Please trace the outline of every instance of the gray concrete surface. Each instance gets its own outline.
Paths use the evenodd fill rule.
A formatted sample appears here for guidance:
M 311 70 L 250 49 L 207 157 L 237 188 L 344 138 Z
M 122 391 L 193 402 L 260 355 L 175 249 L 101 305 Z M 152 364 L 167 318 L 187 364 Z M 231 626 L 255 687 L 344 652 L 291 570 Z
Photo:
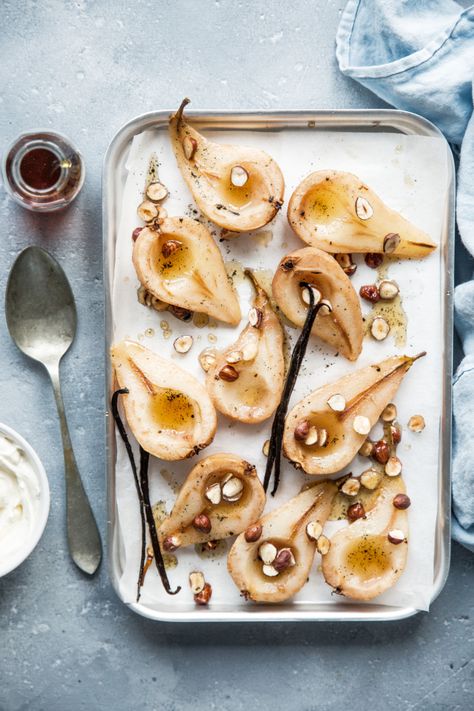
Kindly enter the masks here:
M 184 711 L 267 709 L 274 711 L 322 709 L 473 709 L 473 610 L 474 556 L 454 545 L 449 582 L 430 613 L 396 624 L 355 625 L 317 624 L 251 626 L 168 626 L 139 619 L 121 605 L 110 586 L 105 564 L 95 580 L 84 579 L 69 561 L 65 545 L 62 458 L 52 395 L 43 372 L 20 355 L 10 342 L 2 314 L 0 326 L 0 420 L 18 429 L 36 448 L 48 470 L 52 491 L 52 510 L 46 532 L 36 552 L 20 569 L 0 581 L 0 710 L 76 711 L 88 709 Z M 2 294 L 9 268 L 17 252 L 30 243 L 43 245 L 59 258 L 67 270 L 78 303 L 79 329 L 77 339 L 63 366 L 64 388 L 76 454 L 104 536 L 106 521 L 103 412 L 103 302 L 101 268 L 101 167 L 103 154 L 112 135 L 131 116 L 148 110 L 175 106 L 184 95 L 192 96 L 195 107 L 277 109 L 363 107 L 380 106 L 380 102 L 337 72 L 334 57 L 334 34 L 344 0 L 306 1 L 179 0 L 140 2 L 117 0 L 2 0 L 0 7 L 0 151 L 20 130 L 46 126 L 66 132 L 81 146 L 89 172 L 79 200 L 59 217 L 36 217 L 15 206 L 0 189 L 0 277 Z

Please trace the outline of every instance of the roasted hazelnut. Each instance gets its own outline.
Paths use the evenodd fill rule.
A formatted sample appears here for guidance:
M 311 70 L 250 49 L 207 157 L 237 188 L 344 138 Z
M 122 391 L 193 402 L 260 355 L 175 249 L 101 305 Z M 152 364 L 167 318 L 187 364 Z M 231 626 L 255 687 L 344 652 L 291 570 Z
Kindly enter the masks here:
M 132 235 L 132 240 L 135 242 L 141 232 L 144 228 L 142 227 L 137 227 L 133 230 Z
M 305 441 L 310 431 L 311 427 L 309 420 L 303 420 L 299 422 L 294 431 L 294 438 L 298 441 Z
M 374 444 L 370 439 L 366 439 L 364 443 L 362 445 L 359 450 L 359 454 L 362 456 L 366 457 L 370 457 L 372 455 L 373 451 Z
M 393 445 L 398 445 L 400 442 L 402 438 L 402 431 L 401 426 L 397 423 L 393 423 L 390 427 L 390 434 Z
M 192 571 L 189 575 L 189 583 L 191 590 L 194 595 L 201 593 L 205 586 L 205 579 L 203 573 L 199 571 Z
M 329 539 L 325 536 L 321 535 L 318 539 L 316 544 L 318 552 L 322 555 L 326 555 L 329 552 L 331 543 Z
M 396 419 L 397 415 L 397 409 L 394 403 L 388 403 L 384 409 L 381 414 L 382 421 L 387 422 L 392 422 Z
M 210 540 L 202 544 L 201 550 L 204 551 L 212 551 L 216 550 L 217 547 L 219 542 L 218 540 Z
M 290 548 L 283 548 L 278 551 L 277 555 L 273 561 L 272 565 L 278 572 L 282 572 L 288 568 L 295 565 L 295 561 L 294 557 Z
M 248 317 L 249 322 L 251 326 L 255 328 L 259 328 L 262 322 L 263 316 L 263 312 L 259 309 L 255 307 L 252 307 L 249 312 Z
M 262 534 L 262 524 L 254 524 L 248 528 L 245 532 L 244 536 L 246 541 L 250 543 L 258 541 Z
M 348 477 L 344 482 L 341 487 L 341 492 L 351 497 L 357 495 L 360 489 L 360 480 L 354 477 Z
M 194 518 L 193 523 L 194 528 L 206 534 L 210 532 L 212 527 L 211 522 L 209 518 L 206 514 L 201 513 Z
M 365 256 L 365 263 L 371 268 L 375 269 L 379 267 L 383 262 L 383 255 L 378 253 L 367 253 Z
M 373 214 L 373 210 L 372 206 L 366 198 L 358 196 L 356 200 L 355 205 L 355 209 L 358 219 L 366 220 L 371 218 Z
M 401 239 L 399 233 L 389 233 L 384 237 L 383 248 L 384 253 L 392 254 L 397 248 L 400 243 Z
M 422 415 L 415 415 L 410 418 L 408 425 L 410 430 L 416 433 L 420 433 L 425 427 L 425 421 Z
M 219 372 L 217 378 L 223 380 L 227 382 L 232 382 L 236 381 L 239 377 L 238 371 L 231 365 L 227 363 Z
M 177 318 L 182 321 L 187 322 L 191 320 L 192 316 L 192 312 L 189 310 L 182 307 L 173 305 L 169 305 L 168 310 L 171 313 Z
M 207 605 L 212 595 L 212 588 L 209 583 L 205 583 L 204 587 L 201 592 L 194 595 L 194 599 L 197 604 L 202 605 Z
M 372 455 L 375 460 L 382 464 L 386 464 L 390 457 L 390 448 L 388 444 L 385 440 L 380 440 L 374 443 L 373 448 Z
M 198 146 L 196 139 L 188 135 L 186 135 L 183 140 L 182 144 L 184 153 L 187 160 L 191 160 L 193 158 Z
M 176 551 L 179 547 L 179 543 L 178 539 L 174 536 L 169 536 L 163 540 L 163 549 L 167 552 L 172 552 Z
M 390 543 L 397 545 L 405 541 L 405 537 L 404 532 L 398 529 L 394 529 L 394 530 L 389 531 L 387 537 Z
M 339 265 L 348 276 L 352 276 L 357 269 L 357 265 L 353 262 L 351 254 L 345 253 L 339 253 L 334 255 L 335 258 Z
M 177 240 L 168 240 L 163 243 L 161 251 L 162 251 L 162 255 L 166 258 L 170 257 L 173 254 L 182 246 L 181 242 Z
M 393 500 L 393 504 L 395 508 L 402 510 L 408 509 L 411 504 L 411 500 L 406 494 L 400 493 L 395 496 Z
M 372 303 L 376 303 L 380 300 L 380 296 L 378 288 L 374 283 L 370 285 L 364 285 L 360 287 L 359 293 L 361 297 L 368 301 Z
M 365 510 L 363 506 L 360 502 L 356 502 L 348 507 L 347 512 L 347 516 L 350 521 L 354 521 L 361 518 L 365 517 Z
M 402 464 L 398 457 L 391 456 L 385 466 L 385 472 L 388 476 L 392 477 L 399 476 L 402 471 Z

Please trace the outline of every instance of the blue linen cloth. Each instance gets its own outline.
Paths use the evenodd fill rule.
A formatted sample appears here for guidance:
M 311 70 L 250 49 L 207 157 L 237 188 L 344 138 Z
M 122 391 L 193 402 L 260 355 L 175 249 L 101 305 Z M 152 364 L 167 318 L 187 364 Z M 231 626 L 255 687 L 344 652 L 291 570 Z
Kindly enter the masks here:
M 342 72 L 355 79 L 392 105 L 423 115 L 439 127 L 457 153 L 460 148 L 457 199 L 457 223 L 460 235 L 469 253 L 474 256 L 474 124 L 473 101 L 474 61 L 474 5 L 465 9 L 450 0 L 349 0 L 343 12 L 337 34 L 337 58 Z M 454 432 L 453 439 L 453 538 L 474 552 L 474 280 L 455 287 L 455 324 L 465 355 L 454 377 L 453 391 Z M 464 273 L 468 256 L 459 244 L 456 253 L 458 260 L 464 259 Z M 465 278 L 473 279 L 472 264 Z

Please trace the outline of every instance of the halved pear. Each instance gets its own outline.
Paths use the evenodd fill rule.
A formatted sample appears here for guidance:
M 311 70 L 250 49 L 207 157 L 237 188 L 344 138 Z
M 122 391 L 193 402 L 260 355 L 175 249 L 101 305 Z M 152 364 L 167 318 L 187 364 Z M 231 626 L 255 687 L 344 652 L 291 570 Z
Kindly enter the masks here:
M 244 530 L 261 515 L 265 504 L 265 493 L 254 466 L 234 454 L 220 453 L 209 456 L 197 463 L 188 475 L 180 491 L 170 515 L 160 526 L 159 534 L 165 548 L 172 549 L 213 540 L 220 540 L 239 533 Z
M 288 205 L 288 220 L 295 233 L 307 243 L 331 253 L 390 253 L 402 257 L 424 257 L 430 254 L 437 246 L 426 233 L 411 223 L 396 211 L 390 208 L 366 185 L 354 174 L 339 171 L 330 170 L 314 172 L 304 179 L 293 192 Z
M 283 350 L 284 336 L 280 322 L 273 310 L 268 297 L 264 290 L 253 280 L 256 291 L 256 295 L 249 313 L 249 321 L 237 340 L 223 351 L 215 351 L 216 360 L 207 373 L 206 384 L 212 400 L 217 410 L 231 418 L 246 423 L 258 423 L 270 417 L 276 409 L 280 401 L 284 383 L 284 357 Z
M 338 593 L 357 600 L 369 600 L 388 590 L 398 579 L 405 568 L 408 550 L 408 520 L 407 511 L 396 508 L 392 503 L 397 494 L 405 494 L 405 486 L 401 476 L 393 478 L 385 477 L 381 484 L 378 496 L 372 509 L 366 512 L 366 516 L 357 520 L 339 531 L 332 538 L 329 552 L 322 557 L 322 571 L 327 583 L 333 587 Z
M 166 460 L 181 460 L 192 456 L 210 444 L 215 434 L 217 422 L 215 409 L 205 388 L 192 376 L 173 362 L 163 358 L 140 344 L 130 340 L 124 340 L 111 347 L 111 358 L 119 386 L 129 391 L 121 397 L 128 424 L 139 444 L 153 456 Z
M 185 99 L 176 113 L 170 119 L 169 127 L 171 140 L 179 168 L 200 210 L 214 223 L 229 230 L 237 232 L 245 232 L 259 228 L 271 221 L 282 205 L 284 192 L 284 180 L 280 169 L 276 162 L 265 152 L 252 147 L 215 143 L 208 140 L 184 120 L 183 111 L 189 100 Z
M 350 360 L 356 360 L 361 352 L 364 333 L 360 301 L 350 279 L 332 256 L 321 250 L 314 247 L 306 247 L 290 253 L 281 260 L 272 282 L 273 295 L 279 307 L 286 317 L 296 325 L 302 327 L 306 318 L 308 306 L 304 301 L 305 291 L 301 286 L 302 282 L 312 284 L 319 294 L 318 298 L 329 301 L 333 309 L 329 314 L 326 309 L 320 310 L 313 325 L 312 334 L 324 341 Z
M 412 365 L 424 353 L 414 357 L 404 356 L 391 357 L 377 364 L 360 369 L 314 391 L 294 406 L 286 418 L 283 440 L 283 450 L 286 457 L 294 464 L 309 474 L 323 476 L 337 472 L 351 462 L 387 404 L 393 401 L 396 392 L 403 378 Z
M 330 513 L 332 501 L 337 491 L 336 485 L 332 482 L 322 482 L 305 490 L 256 522 L 246 533 L 242 533 L 235 541 L 228 555 L 228 569 L 237 587 L 245 597 L 257 602 L 281 602 L 295 595 L 307 581 L 316 550 L 316 541 L 308 536 L 306 528 L 310 522 L 315 522 L 323 526 Z M 292 564 L 271 577 L 264 573 L 264 550 L 261 544 L 272 544 L 278 551 L 289 549 L 293 559 Z M 255 532 L 261 532 L 257 540 Z
M 241 316 L 239 303 L 235 292 L 228 278 L 221 254 L 210 233 L 205 226 L 195 220 L 184 217 L 163 219 L 159 226 L 154 229 L 146 227 L 141 231 L 133 246 L 133 261 L 139 280 L 146 290 L 162 301 L 182 308 L 207 314 L 232 325 L 239 323 Z

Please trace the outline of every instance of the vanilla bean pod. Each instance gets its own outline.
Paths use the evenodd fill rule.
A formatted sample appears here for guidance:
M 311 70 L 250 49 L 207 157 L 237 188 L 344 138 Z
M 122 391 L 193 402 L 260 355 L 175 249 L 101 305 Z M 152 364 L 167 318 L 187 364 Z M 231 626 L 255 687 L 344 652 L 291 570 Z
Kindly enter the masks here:
M 136 601 L 139 602 L 142 587 L 144 579 L 144 572 L 146 549 L 146 526 L 142 495 L 135 461 L 130 443 L 124 426 L 118 410 L 118 399 L 120 395 L 129 393 L 128 389 L 124 388 L 115 391 L 112 396 L 111 403 L 111 411 L 118 430 L 126 449 L 132 470 L 139 503 L 141 524 L 141 551 L 139 573 L 137 584 L 137 594 Z

